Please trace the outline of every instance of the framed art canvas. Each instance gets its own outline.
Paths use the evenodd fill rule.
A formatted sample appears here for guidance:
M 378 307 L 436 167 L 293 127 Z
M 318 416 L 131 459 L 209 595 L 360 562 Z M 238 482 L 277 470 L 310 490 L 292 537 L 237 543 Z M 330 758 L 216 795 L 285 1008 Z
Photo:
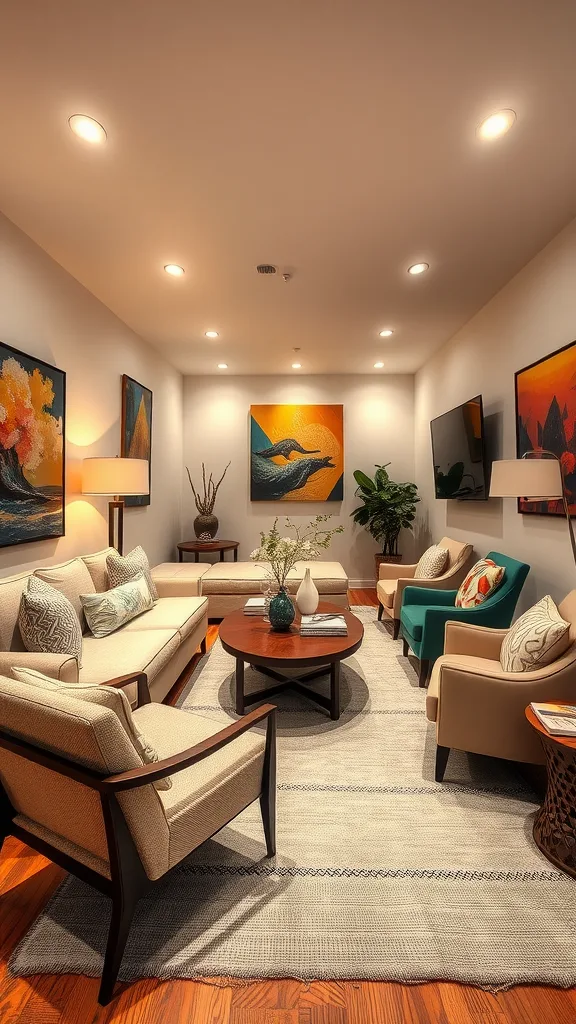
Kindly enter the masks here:
M 151 453 L 152 431 L 152 391 L 127 375 L 122 375 L 122 382 L 121 457 L 147 459 L 149 466 L 149 479 L 151 492 Z M 125 505 L 129 507 L 150 505 L 150 494 L 125 497 Z
M 571 515 L 576 515 L 576 341 L 517 372 L 515 379 L 517 445 L 517 456 L 521 457 L 526 451 L 541 448 L 552 452 L 561 460 Z M 563 506 L 561 500 L 543 501 L 528 501 L 519 498 L 518 506 L 520 513 L 564 515 Z
M 252 501 L 341 501 L 343 497 L 344 452 L 343 447 L 343 405 L 252 405 L 250 412 L 250 480 Z
M 63 536 L 65 531 L 65 372 L 0 342 L 0 547 Z

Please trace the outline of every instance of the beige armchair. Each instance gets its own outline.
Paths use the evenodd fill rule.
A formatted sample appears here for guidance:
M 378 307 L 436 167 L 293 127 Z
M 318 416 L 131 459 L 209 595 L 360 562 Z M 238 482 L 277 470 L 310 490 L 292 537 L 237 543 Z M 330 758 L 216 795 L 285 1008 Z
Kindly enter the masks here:
M 384 615 L 393 621 L 393 637 L 397 640 L 400 626 L 400 614 L 404 589 L 408 586 L 420 586 L 428 588 L 449 590 L 458 588 L 465 577 L 471 561 L 473 552 L 472 545 L 444 537 L 439 543 L 440 547 L 447 548 L 449 552 L 447 566 L 441 576 L 430 579 L 414 579 L 417 563 L 410 565 L 381 563 L 379 570 L 379 578 L 377 582 L 378 608 L 378 620 L 381 621 Z
M 223 729 L 216 722 L 150 700 L 144 673 L 108 682 L 119 689 L 129 682 L 138 683 L 138 706 L 134 712 L 127 711 L 149 743 L 156 748 L 160 760 L 146 764 L 120 717 L 111 707 L 70 695 L 70 689 L 46 690 L 0 676 L 0 848 L 5 837 L 11 834 L 112 898 L 112 912 L 99 997 L 103 1006 L 111 999 L 137 900 L 162 876 L 259 797 L 268 857 L 275 854 L 275 707 L 266 704 Z M 159 790 L 154 784 L 170 776 L 172 788 Z M 248 731 L 265 721 L 265 735 Z
M 525 718 L 525 708 L 529 703 L 555 700 L 575 702 L 576 698 L 576 589 L 559 604 L 560 615 L 572 624 L 571 633 L 572 645 L 565 654 L 554 662 L 536 671 L 508 673 L 502 670 L 499 659 L 502 642 L 508 631 L 455 622 L 446 623 L 444 655 L 435 662 L 427 695 L 426 711 L 429 721 L 436 723 L 436 781 L 442 781 L 451 748 L 534 764 L 544 763 L 545 759 L 538 735 Z

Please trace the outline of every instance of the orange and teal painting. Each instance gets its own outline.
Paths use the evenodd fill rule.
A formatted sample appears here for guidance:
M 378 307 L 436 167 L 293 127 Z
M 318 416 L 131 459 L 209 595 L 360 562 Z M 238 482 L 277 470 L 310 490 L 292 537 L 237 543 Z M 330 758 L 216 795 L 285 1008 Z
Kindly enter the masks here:
M 0 342 L 0 547 L 64 535 L 64 464 L 65 372 Z
M 576 341 L 517 372 L 516 379 L 517 453 L 520 458 L 526 451 L 542 449 L 550 451 L 561 460 L 564 479 L 571 514 L 576 516 Z M 519 512 L 528 513 L 564 515 L 563 506 L 561 500 L 541 501 L 529 501 L 519 499 Z
M 153 395 L 152 391 L 129 376 L 124 374 L 122 378 L 122 413 L 121 436 L 121 457 L 143 459 L 148 461 L 149 469 L 149 494 L 136 496 L 125 496 L 124 500 L 127 507 L 149 505 L 151 489 L 151 454 L 152 432 L 152 403 Z
M 343 405 L 289 405 L 251 405 L 250 425 L 251 441 L 251 501 L 341 501 L 343 497 L 344 448 L 343 439 Z

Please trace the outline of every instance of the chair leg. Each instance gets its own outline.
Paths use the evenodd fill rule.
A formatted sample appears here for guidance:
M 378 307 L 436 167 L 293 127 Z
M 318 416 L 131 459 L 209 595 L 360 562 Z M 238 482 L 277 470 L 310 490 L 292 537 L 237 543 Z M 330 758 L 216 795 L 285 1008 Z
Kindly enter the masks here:
M 445 772 L 450 751 L 449 747 L 437 745 L 436 751 L 435 770 L 435 782 L 442 782 L 444 777 Z
M 207 644 L 206 637 L 205 635 L 201 642 L 200 646 L 200 650 L 201 656 L 205 655 L 207 651 Z
M 378 621 L 382 621 L 383 609 L 383 604 L 379 601 L 378 608 Z
M 402 641 L 402 653 L 404 657 L 408 657 L 409 650 L 409 646 L 407 640 L 403 636 Z
M 108 936 L 98 1001 L 103 1006 L 107 1005 L 112 998 L 113 992 L 132 921 L 137 900 L 133 898 L 118 895 L 113 898 L 112 913 Z
M 428 681 L 430 663 L 428 659 L 421 659 L 419 667 L 419 687 L 425 687 Z
M 268 858 L 276 855 L 276 712 L 274 711 L 268 716 L 262 783 L 262 789 L 260 797 L 260 806 Z
M 395 618 L 393 621 L 393 639 L 396 640 L 398 639 L 399 635 L 400 624 L 400 620 Z

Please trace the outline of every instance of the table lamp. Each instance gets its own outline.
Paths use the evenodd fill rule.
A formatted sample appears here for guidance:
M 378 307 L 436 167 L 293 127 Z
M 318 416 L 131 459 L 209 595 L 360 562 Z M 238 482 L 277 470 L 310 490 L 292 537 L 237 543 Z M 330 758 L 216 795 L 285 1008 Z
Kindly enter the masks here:
M 561 499 L 567 521 L 573 556 L 576 563 L 576 544 L 564 481 L 561 460 L 553 453 L 543 449 L 527 451 L 520 459 L 495 461 L 492 465 L 490 497 L 514 497 L 534 501 Z
M 114 457 L 95 457 L 82 460 L 82 493 L 95 496 L 112 496 L 113 500 L 109 501 L 109 545 L 116 547 L 119 553 L 123 554 L 123 527 L 124 499 L 119 495 L 130 496 L 149 494 L 149 460 Z M 117 510 L 117 541 L 115 544 L 115 514 Z

